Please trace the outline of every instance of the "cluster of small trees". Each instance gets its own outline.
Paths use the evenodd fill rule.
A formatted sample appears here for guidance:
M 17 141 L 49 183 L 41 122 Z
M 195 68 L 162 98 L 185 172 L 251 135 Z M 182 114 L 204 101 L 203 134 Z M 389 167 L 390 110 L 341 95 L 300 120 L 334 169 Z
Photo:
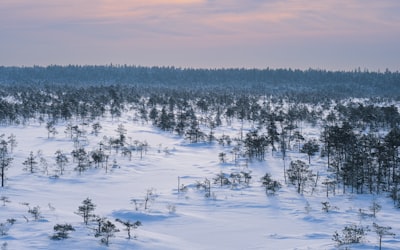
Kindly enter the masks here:
M 268 173 L 267 173 L 261 178 L 262 186 L 266 188 L 265 189 L 267 195 L 272 195 L 276 193 L 282 186 L 280 182 L 272 179 L 271 175 Z
M 122 157 L 127 157 L 132 160 L 133 151 L 140 156 L 141 160 L 146 153 L 149 146 L 146 141 L 133 140 L 127 141 L 126 136 L 127 132 L 123 125 L 119 123 L 117 130 L 118 138 L 104 136 L 98 144 L 98 147 L 88 152 L 86 148 L 88 142 L 86 136 L 86 130 L 76 125 L 67 124 L 65 131 L 66 135 L 71 138 L 74 144 L 74 149 L 69 153 L 59 149 L 54 152 L 55 170 L 54 178 L 64 174 L 67 166 L 69 166 L 70 160 L 75 165 L 74 169 L 80 173 L 84 172 L 89 168 L 93 166 L 97 168 L 104 168 L 107 174 L 109 166 L 109 158 L 114 152 L 114 158 L 120 153 Z M 13 149 L 17 146 L 16 136 L 12 134 L 6 140 L 4 135 L 0 135 L 0 172 L 2 188 L 5 184 L 6 176 L 6 171 L 13 161 L 12 154 Z M 23 162 L 24 170 L 30 173 L 36 173 L 40 170 L 49 175 L 49 165 L 48 161 L 40 149 L 35 154 L 32 150 Z M 97 121 L 92 127 L 98 128 L 101 126 Z M 100 131 L 98 129 L 96 133 Z
M 371 229 L 368 227 L 361 226 L 361 225 L 352 224 L 344 227 L 340 233 L 336 231 L 333 236 L 332 239 L 338 246 L 347 245 L 362 243 L 366 235 Z M 383 249 L 382 248 L 382 241 L 383 237 L 396 236 L 392 231 L 391 233 L 392 228 L 389 226 L 381 226 L 374 222 L 373 224 L 372 231 L 375 232 L 378 238 L 378 244 L 379 250 Z
M 328 160 L 328 167 L 334 172 L 336 183 L 343 183 L 344 192 L 346 187 L 351 187 L 351 191 L 356 191 L 360 193 L 368 192 L 375 193 L 393 191 L 393 197 L 397 202 L 398 180 L 400 164 L 398 150 L 400 146 L 400 129 L 397 127 L 392 128 L 386 135 L 381 133 L 370 133 L 366 134 L 357 132 L 349 123 L 343 123 L 343 125 L 326 126 L 323 131 L 321 137 L 323 143 L 323 151 Z
M 96 206 L 90 198 L 86 198 L 78 208 L 76 214 L 80 215 L 83 219 L 83 222 L 87 228 L 92 229 L 95 237 L 100 239 L 101 244 L 109 246 L 111 238 L 115 237 L 115 233 L 120 231 L 116 225 L 110 220 L 105 217 L 98 216 L 94 213 Z M 65 223 L 63 224 L 56 224 L 54 227 L 54 233 L 49 238 L 53 240 L 63 240 L 69 238 L 69 234 L 76 230 L 70 223 Z M 123 230 L 127 232 L 128 239 L 132 239 L 132 232 L 140 226 L 142 226 L 142 222 L 138 221 L 123 220 L 118 218 L 114 220 L 123 226 Z M 12 218 L 7 220 L 4 222 L 0 222 L 0 236 L 4 236 L 8 234 L 9 229 L 16 223 L 16 219 Z M 20 203 L 28 208 L 28 213 L 30 213 L 34 220 L 37 221 L 43 217 L 39 206 L 31 207 L 29 203 Z M 9 197 L 2 196 L 3 203 L 10 202 Z M 29 221 L 28 217 L 24 216 L 24 217 L 28 223 Z
M 114 223 L 107 218 L 96 215 L 93 213 L 96 207 L 92 200 L 87 197 L 78 208 L 76 213 L 81 216 L 82 216 L 84 224 L 88 226 L 92 223 L 96 226 L 93 228 L 95 237 L 100 237 L 100 242 L 108 247 L 111 238 L 115 236 L 115 232 L 116 233 L 120 231 Z M 128 220 L 122 220 L 117 218 L 115 221 L 119 222 L 124 226 L 124 230 L 127 231 L 128 239 L 131 239 L 132 235 L 132 231 L 143 224 L 139 221 L 132 222 Z M 58 235 L 60 230 L 64 233 L 65 229 L 69 231 L 75 230 L 68 224 L 63 225 L 58 225 L 54 226 L 55 234 L 53 237 Z M 55 239 L 59 239 L 57 236 Z
M 251 175 L 251 171 L 242 171 L 238 172 L 233 172 L 229 174 L 227 174 L 222 172 L 218 174 L 214 177 L 214 184 L 219 184 L 221 187 L 226 185 L 235 186 L 243 184 L 247 186 L 249 183 L 252 177 Z
M 196 181 L 195 186 L 198 190 L 203 190 L 205 198 L 212 198 L 216 199 L 216 194 L 212 192 L 212 188 L 216 188 L 229 187 L 233 189 L 238 188 L 246 188 L 250 186 L 250 183 L 253 177 L 250 170 L 242 170 L 244 171 L 237 172 L 225 173 L 221 172 L 215 175 L 213 179 L 205 178 L 201 181 Z M 273 195 L 283 186 L 278 180 L 273 180 L 270 174 L 266 173 L 260 180 L 261 184 L 265 189 L 266 195 Z M 188 190 L 188 186 L 180 183 L 180 179 L 178 176 L 178 192 L 185 192 Z

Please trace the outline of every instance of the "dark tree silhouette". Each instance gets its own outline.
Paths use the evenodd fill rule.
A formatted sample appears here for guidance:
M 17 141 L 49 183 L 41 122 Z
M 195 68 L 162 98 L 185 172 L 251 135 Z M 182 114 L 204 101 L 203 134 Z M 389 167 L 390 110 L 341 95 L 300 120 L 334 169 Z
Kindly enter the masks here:
M 8 151 L 8 143 L 3 139 L 1 139 L 0 144 L 0 167 L 1 183 L 1 187 L 4 187 L 6 176 L 6 171 L 10 165 L 13 159 L 10 155 Z
M 85 225 L 88 225 L 90 218 L 94 217 L 94 214 L 91 213 L 96 209 L 96 205 L 92 203 L 91 199 L 87 198 L 82 202 L 82 205 L 78 207 L 78 211 L 76 213 L 82 217 L 84 221 Z
M 128 235 L 128 239 L 131 239 L 131 233 L 132 229 L 135 229 L 139 227 L 140 226 L 142 226 L 142 224 L 141 222 L 137 220 L 136 222 L 132 222 L 128 220 L 129 221 L 124 221 L 120 219 L 117 219 L 115 220 L 125 226 L 125 229 L 123 230 L 127 231 Z
M 310 165 L 311 160 L 311 156 L 314 156 L 319 150 L 319 146 L 316 140 L 308 140 L 303 146 L 300 151 L 302 153 L 304 153 L 308 155 L 308 160 Z
M 299 193 L 303 193 L 304 187 L 307 182 L 308 181 L 312 180 L 314 176 L 308 165 L 304 162 L 300 160 L 291 161 L 289 169 L 287 169 L 287 173 L 289 181 L 294 185 L 296 185 L 298 194 Z
M 36 159 L 36 155 L 35 157 L 32 151 L 31 151 L 29 156 L 23 163 L 24 166 L 25 164 L 25 168 L 23 168 L 31 173 L 32 173 L 36 172 L 37 168 L 38 161 L 37 163 Z

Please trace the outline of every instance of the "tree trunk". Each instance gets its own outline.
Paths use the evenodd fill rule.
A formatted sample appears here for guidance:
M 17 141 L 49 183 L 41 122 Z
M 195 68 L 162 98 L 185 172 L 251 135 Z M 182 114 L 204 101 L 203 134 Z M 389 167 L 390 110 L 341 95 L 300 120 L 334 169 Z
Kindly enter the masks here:
M 5 168 L 4 166 L 1 166 L 1 187 L 4 187 L 4 178 L 5 180 L 4 176 Z

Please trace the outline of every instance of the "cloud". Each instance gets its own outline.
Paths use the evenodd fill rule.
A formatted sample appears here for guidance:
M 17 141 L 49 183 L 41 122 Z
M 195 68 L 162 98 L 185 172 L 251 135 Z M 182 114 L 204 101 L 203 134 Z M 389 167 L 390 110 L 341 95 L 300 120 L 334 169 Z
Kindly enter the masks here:
M 325 35 L 347 35 L 364 33 L 381 32 L 387 29 L 395 29 L 400 23 L 396 10 L 400 12 L 400 3 L 395 1 L 349 0 L 329 0 L 323 1 L 287 0 L 275 1 L 251 0 L 247 1 L 235 0 L 151 0 L 141 1 L 121 0 L 117 2 L 110 0 L 89 0 L 85 1 L 73 0 L 63 0 L 59 1 L 39 0 L 33 2 L 25 0 L 6 0 L 2 7 L 2 28 L 39 28 L 70 25 L 83 25 L 93 30 L 95 25 L 115 25 L 116 31 L 121 26 L 123 32 L 129 27 L 136 27 L 138 31 L 147 29 L 151 35 L 158 31 L 161 37 L 169 34 L 176 36 L 186 35 L 195 37 L 219 34 L 218 38 L 224 35 L 258 36 L 263 33 L 266 37 L 281 36 L 286 37 L 290 36 Z
M 192 54 L 194 58 L 200 58 L 198 54 L 207 54 L 207 51 L 227 60 L 235 60 L 228 53 L 235 54 L 243 59 L 246 50 L 249 54 L 247 60 L 260 61 L 272 54 L 276 60 L 279 54 L 285 59 L 292 58 L 286 52 L 314 48 L 322 54 L 324 50 L 332 51 L 359 46 L 379 51 L 378 46 L 392 47 L 395 41 L 400 40 L 400 1 L 394 0 L 377 1 L 373 0 L 246 0 L 127 0 L 57 0 L 2 0 L 0 7 L 0 27 L 2 48 L 0 52 L 24 46 L 33 50 L 38 49 L 43 52 L 49 51 L 68 50 L 81 50 L 82 57 L 93 57 L 93 54 L 106 54 L 105 50 L 110 51 L 107 57 L 111 57 L 112 51 L 118 56 L 131 53 L 138 55 L 142 50 L 151 53 L 155 51 L 161 56 L 152 55 L 153 58 L 179 53 Z M 297 56 L 303 58 L 308 53 L 302 53 Z M 264 56 L 257 59 L 257 55 Z

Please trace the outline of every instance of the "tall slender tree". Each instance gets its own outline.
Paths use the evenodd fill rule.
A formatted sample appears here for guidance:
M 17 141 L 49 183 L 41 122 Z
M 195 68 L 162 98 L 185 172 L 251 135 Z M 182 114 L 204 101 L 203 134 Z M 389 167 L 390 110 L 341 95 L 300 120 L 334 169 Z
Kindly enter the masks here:
M 0 142 L 0 167 L 1 183 L 1 187 L 4 187 L 5 181 L 5 172 L 8 167 L 13 159 L 13 158 L 10 157 L 8 150 L 8 143 L 4 140 L 2 139 Z
M 308 156 L 308 160 L 310 165 L 311 160 L 311 156 L 315 155 L 319 150 L 319 145 L 318 145 L 316 140 L 308 140 L 303 146 L 300 151 L 302 153 L 306 153 Z
M 36 172 L 36 170 L 38 162 L 36 161 L 36 157 L 31 150 L 30 154 L 23 163 L 24 166 L 25 164 L 25 170 L 30 171 L 28 172 L 32 173 Z

